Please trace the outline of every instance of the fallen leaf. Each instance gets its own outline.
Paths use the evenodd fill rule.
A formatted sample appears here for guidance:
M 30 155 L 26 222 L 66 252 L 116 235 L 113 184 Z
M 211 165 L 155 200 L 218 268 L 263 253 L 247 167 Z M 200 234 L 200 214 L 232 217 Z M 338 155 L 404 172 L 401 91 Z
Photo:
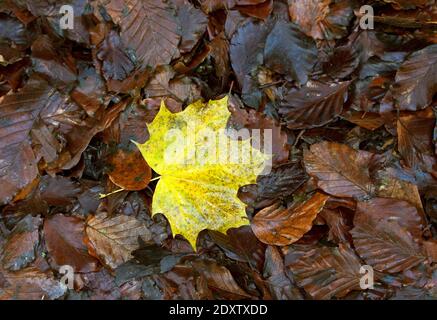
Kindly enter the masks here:
M 105 264 L 113 269 L 132 258 L 131 253 L 139 247 L 138 238 L 140 238 L 147 242 L 151 240 L 151 233 L 148 229 L 145 223 L 133 217 L 121 215 L 110 217 L 104 212 L 100 212 L 95 215 L 90 217 L 86 223 L 86 233 L 88 238 L 87 245 L 91 252 L 95 252 L 99 259 Z
M 288 208 L 282 208 L 276 204 L 262 210 L 256 214 L 251 223 L 251 227 L 258 239 L 267 244 L 281 246 L 289 245 L 297 241 L 307 232 L 312 228 L 312 224 L 318 213 L 322 210 L 324 205 L 329 197 L 320 193 L 316 193 L 307 201 Z
M 434 147 L 432 142 L 432 138 L 434 127 L 436 120 L 434 114 L 430 108 L 408 115 L 399 116 L 397 123 L 398 145 L 399 151 L 408 166 L 414 170 L 432 171 L 432 167 L 435 163 Z
M 278 20 L 266 40 L 264 55 L 265 65 L 270 69 L 278 73 L 289 76 L 300 84 L 305 84 L 308 80 L 310 72 L 311 73 L 317 58 L 317 49 L 313 40 L 304 34 L 294 25 L 284 21 Z
M 67 292 L 67 287 L 53 277 L 53 273 L 49 272 L 45 273 L 31 267 L 31 268 L 24 269 L 18 272 L 5 272 L 0 269 L 0 300 L 53 300 L 61 297 Z
M 414 111 L 423 109 L 430 105 L 433 97 L 437 90 L 437 81 L 435 75 L 437 72 L 437 44 L 435 44 L 418 51 L 412 53 L 402 65 L 396 75 L 395 83 L 390 90 L 390 92 L 395 100 L 395 106 L 402 110 Z
M 362 207 L 359 203 L 354 221 L 355 228 L 351 230 L 354 245 L 359 255 L 370 265 L 378 271 L 390 273 L 395 273 L 409 269 L 419 264 L 426 259 L 419 246 L 417 236 L 420 226 L 417 222 L 420 218 L 416 210 L 416 218 L 411 217 L 403 211 L 399 211 L 394 208 L 387 207 L 385 212 L 374 211 L 375 207 L 365 205 Z M 372 203 L 383 205 L 388 202 L 385 200 L 374 199 Z M 416 225 L 411 225 L 413 221 L 408 219 L 415 219 Z M 406 218 L 397 215 L 404 215 Z
M 178 45 L 181 38 L 178 31 L 178 23 L 170 5 L 159 0 L 150 0 L 146 1 L 138 0 L 124 0 L 125 8 L 124 12 L 118 12 L 117 15 L 121 29 L 121 38 L 125 46 L 134 50 L 137 58 L 144 67 L 150 66 L 151 67 L 167 64 L 173 59 L 179 57 Z
M 297 252 L 286 264 L 290 269 L 294 276 L 298 285 L 304 288 L 307 293 L 311 295 L 313 299 L 327 300 L 335 296 L 339 298 L 343 297 L 353 290 L 360 290 L 360 278 L 363 276 L 360 274 L 361 262 L 350 247 L 346 244 L 340 244 L 338 248 L 336 247 L 331 248 L 325 247 L 314 249 L 307 252 Z
M 231 63 L 239 84 L 242 91 L 242 100 L 247 104 L 255 108 L 258 108 L 261 102 L 261 92 L 258 88 L 258 85 L 254 76 L 253 75 L 262 64 L 263 62 L 263 53 L 266 39 L 270 31 L 269 25 L 261 23 L 256 23 L 249 21 L 241 26 L 232 37 L 230 45 L 230 55 Z
M 14 272 L 29 266 L 35 260 L 37 253 L 37 247 L 39 243 L 39 228 L 42 222 L 41 217 L 33 217 L 29 214 L 18 223 L 17 224 L 9 236 L 7 241 L 2 249 L 1 261 L 4 268 Z
M 48 252 L 54 260 L 58 266 L 69 265 L 73 267 L 74 271 L 79 273 L 94 272 L 98 270 L 99 266 L 98 261 L 93 257 L 88 254 L 87 248 L 83 240 L 85 233 L 85 226 L 84 221 L 76 217 L 70 216 L 66 216 L 62 214 L 58 214 L 44 221 L 44 237 Z
M 347 28 L 351 20 L 354 16 L 350 1 L 344 0 L 337 1 L 325 0 L 320 1 L 318 0 L 288 0 L 291 21 L 300 26 L 304 33 L 316 39 L 321 39 L 328 40 L 339 39 L 347 35 Z
M 194 7 L 189 1 L 185 0 L 173 0 L 176 5 L 176 18 L 178 22 L 178 28 L 181 38 L 179 46 L 181 53 L 187 53 L 191 51 L 197 43 L 202 36 L 206 29 L 208 19 L 206 15 L 200 10 Z
M 112 168 L 108 174 L 111 181 L 116 185 L 126 190 L 136 191 L 144 189 L 149 184 L 152 174 L 151 169 L 143 159 L 140 152 L 136 149 L 131 151 L 125 151 L 122 149 L 118 149 L 115 154 L 110 157 L 109 163 Z
M 279 300 L 301 300 L 303 299 L 302 295 L 298 289 L 288 277 L 287 278 L 284 262 L 280 252 L 276 247 L 272 246 L 268 246 L 266 253 L 266 262 L 264 268 L 263 276 L 265 277 L 271 292 L 273 298 Z
M 309 81 L 305 86 L 296 91 L 292 91 L 284 97 L 279 106 L 278 112 L 287 124 L 287 127 L 291 129 L 304 129 L 326 125 L 328 123 L 333 120 L 342 113 L 343 106 L 348 97 L 347 92 L 350 82 L 333 83 L 329 84 L 325 83 Z
M 158 114 L 149 126 L 150 138 L 144 145 L 137 144 L 143 156 L 154 171 L 161 175 L 153 197 L 152 214 L 162 213 L 168 218 L 174 234 L 182 234 L 195 249 L 198 233 L 204 229 L 211 229 L 225 233 L 227 229 L 248 224 L 244 209 L 244 205 L 237 197 L 238 188 L 255 182 L 256 176 L 262 172 L 265 160 L 269 157 L 252 147 L 250 141 L 239 141 L 231 139 L 225 133 L 226 124 L 230 113 L 227 107 L 227 97 L 220 100 L 210 101 L 207 105 L 199 101 L 190 105 L 182 113 L 172 114 L 163 103 Z M 217 150 L 218 139 L 224 141 Z M 206 127 L 210 130 L 208 136 L 204 136 Z M 250 156 L 245 161 L 243 155 Z M 215 151 L 210 151 L 212 146 Z
M 148 97 L 157 98 L 170 98 L 176 100 L 177 103 L 182 105 L 183 103 L 192 102 L 200 98 L 200 91 L 196 84 L 191 81 L 189 77 L 173 79 L 175 72 L 170 66 L 157 68 L 155 75 L 144 89 Z
M 115 30 L 111 30 L 104 40 L 102 41 L 97 50 L 97 58 L 103 61 L 102 68 L 103 74 L 106 80 L 112 79 L 119 80 L 123 80 L 134 70 L 135 66 L 131 59 L 126 52 L 124 47 L 119 36 Z
M 230 259 L 248 263 L 254 268 L 261 270 L 264 264 L 265 245 L 258 240 L 249 226 L 241 226 L 243 227 L 229 229 L 226 235 L 216 231 L 208 231 L 212 239 L 225 253 Z
M 204 260 L 197 260 L 190 263 L 198 272 L 206 278 L 208 286 L 212 291 L 217 291 L 227 299 L 231 299 L 232 300 L 237 299 L 250 298 L 250 295 L 243 291 L 240 287 L 235 281 L 232 275 L 228 269 L 215 263 L 214 261 Z
M 373 185 L 370 177 L 369 168 L 370 153 L 363 151 L 357 151 L 346 145 L 332 142 L 323 142 L 312 145 L 309 150 L 304 152 L 304 157 L 305 167 L 309 175 L 318 179 L 317 185 L 324 191 L 332 195 L 339 197 L 345 197 L 362 198 L 369 197 L 373 192 Z

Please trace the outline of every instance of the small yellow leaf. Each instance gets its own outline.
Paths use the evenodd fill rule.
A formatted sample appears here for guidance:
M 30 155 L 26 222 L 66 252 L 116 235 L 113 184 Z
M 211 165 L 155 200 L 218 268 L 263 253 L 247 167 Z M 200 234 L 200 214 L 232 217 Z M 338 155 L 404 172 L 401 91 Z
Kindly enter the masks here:
M 183 112 L 172 114 L 162 101 L 160 110 L 153 122 L 148 126 L 150 138 L 146 143 L 137 145 L 143 156 L 154 171 L 161 175 L 153 197 L 152 214 L 161 213 L 168 218 L 174 234 L 182 234 L 195 249 L 198 232 L 206 229 L 215 230 L 225 233 L 227 229 L 249 224 L 245 211 L 245 206 L 237 197 L 238 189 L 244 185 L 255 183 L 258 175 L 263 171 L 265 161 L 272 157 L 252 148 L 250 139 L 231 139 L 226 132 L 226 126 L 230 113 L 227 106 L 228 97 L 218 100 L 212 100 L 208 103 L 196 102 L 190 105 Z

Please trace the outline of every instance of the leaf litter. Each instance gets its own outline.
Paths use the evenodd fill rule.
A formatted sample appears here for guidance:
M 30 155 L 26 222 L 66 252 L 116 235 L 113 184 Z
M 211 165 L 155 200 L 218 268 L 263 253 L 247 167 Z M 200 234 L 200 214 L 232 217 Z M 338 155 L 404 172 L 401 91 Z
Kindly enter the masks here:
M 0 299 L 436 299 L 437 235 L 436 111 L 437 105 L 437 38 L 435 0 L 383 0 L 374 5 L 374 30 L 360 28 L 360 8 L 366 1 L 338 0 L 225 0 L 112 0 L 68 1 L 75 11 L 73 29 L 60 29 L 60 2 L 7 0 L 0 3 Z M 180 124 L 185 121 L 218 131 L 247 129 L 250 139 L 226 140 L 255 156 L 250 163 L 210 165 L 168 165 L 164 156 L 166 134 L 173 129 L 180 129 L 175 139 L 185 138 L 191 132 Z M 374 288 L 361 288 L 362 265 L 374 269 Z M 61 282 L 60 268 L 67 265 L 75 271 L 71 289 Z M 272 161 L 270 171 L 262 175 L 260 166 L 267 157 Z M 207 142 L 198 140 L 193 146 L 205 152 Z M 259 146 L 271 138 L 270 154 Z M 256 139 L 257 130 L 273 130 Z

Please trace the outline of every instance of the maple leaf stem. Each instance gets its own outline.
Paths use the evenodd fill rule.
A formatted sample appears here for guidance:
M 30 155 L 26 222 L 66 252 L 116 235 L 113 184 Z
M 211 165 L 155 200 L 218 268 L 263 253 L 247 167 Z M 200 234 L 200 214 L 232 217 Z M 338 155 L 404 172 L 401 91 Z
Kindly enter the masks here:
M 112 195 L 120 192 L 124 191 L 126 190 L 122 188 L 117 190 L 116 190 L 107 194 L 104 194 L 100 193 L 99 195 L 99 199 L 103 199 L 108 197 Z

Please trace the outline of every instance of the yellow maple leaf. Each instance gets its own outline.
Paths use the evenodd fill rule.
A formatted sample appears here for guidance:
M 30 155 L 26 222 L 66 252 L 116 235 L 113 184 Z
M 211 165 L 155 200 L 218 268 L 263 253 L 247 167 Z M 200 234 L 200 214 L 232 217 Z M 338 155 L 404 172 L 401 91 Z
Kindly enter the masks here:
M 161 213 L 165 215 L 170 223 L 174 234 L 182 234 L 195 249 L 198 232 L 206 229 L 224 232 L 230 228 L 238 227 L 249 223 L 245 211 L 245 206 L 237 196 L 238 190 L 241 186 L 256 183 L 256 178 L 264 169 L 266 160 L 270 159 L 272 155 L 267 155 L 252 147 L 250 139 L 230 138 L 226 126 L 230 113 L 227 107 L 228 97 L 218 100 L 212 100 L 207 103 L 195 102 L 179 113 L 172 114 L 162 101 L 160 110 L 152 123 L 148 126 L 150 138 L 146 143 L 137 145 L 148 164 L 161 176 L 155 190 L 152 203 L 152 214 Z

